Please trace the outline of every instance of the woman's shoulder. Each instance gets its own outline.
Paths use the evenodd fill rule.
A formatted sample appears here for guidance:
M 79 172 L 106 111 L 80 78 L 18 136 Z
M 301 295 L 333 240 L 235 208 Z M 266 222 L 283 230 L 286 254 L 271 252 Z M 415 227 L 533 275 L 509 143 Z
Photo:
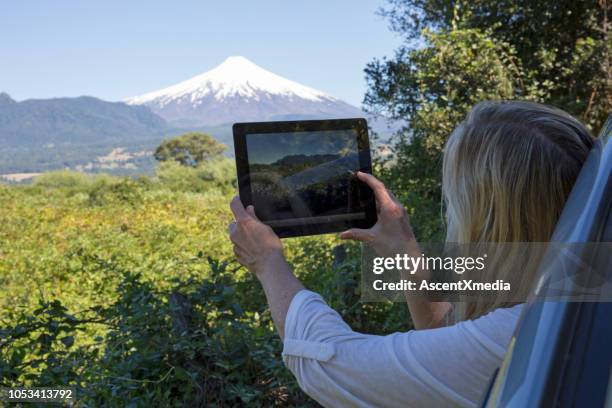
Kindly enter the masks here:
M 518 304 L 507 308 L 498 308 L 484 315 L 473 320 L 469 320 L 458 323 L 459 328 L 502 359 L 506 350 L 519 318 L 524 304 Z
M 462 321 L 452 325 L 435 329 L 415 330 L 405 333 L 396 333 L 397 338 L 408 343 L 417 355 L 439 358 L 430 354 L 430 352 L 438 353 L 443 350 L 448 351 L 447 358 L 451 358 L 448 354 L 454 354 L 463 358 L 468 355 L 478 360 L 483 358 L 498 362 L 502 360 L 517 323 L 522 309 L 522 305 L 517 305 L 509 308 L 499 308 L 473 320 Z

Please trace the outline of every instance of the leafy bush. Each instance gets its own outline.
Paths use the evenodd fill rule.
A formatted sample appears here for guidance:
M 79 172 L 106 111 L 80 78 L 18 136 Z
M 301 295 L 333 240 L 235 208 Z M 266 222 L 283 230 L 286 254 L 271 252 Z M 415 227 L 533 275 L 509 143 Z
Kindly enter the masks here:
M 138 182 L 127 178 L 121 178 L 119 179 L 98 179 L 94 182 L 92 187 L 89 191 L 89 201 L 90 205 L 101 205 L 110 204 L 118 202 L 127 203 L 131 205 L 136 205 L 141 203 L 143 199 L 143 194 L 141 186 Z
M 46 189 L 59 189 L 64 188 L 84 190 L 90 187 L 93 181 L 93 177 L 83 173 L 65 170 L 56 171 L 45 173 L 35 178 L 33 184 L 38 187 Z
M 208 134 L 197 132 L 190 132 L 171 139 L 165 140 L 158 146 L 154 153 L 155 159 L 161 162 L 170 161 L 174 161 L 184 166 L 196 167 L 206 161 L 220 157 L 227 147 Z
M 210 280 L 202 282 L 188 281 L 178 283 L 172 289 L 157 291 L 137 274 L 118 271 L 123 277 L 117 288 L 118 299 L 107 306 L 97 306 L 71 315 L 60 301 L 41 301 L 32 314 L 24 313 L 16 317 L 14 327 L 2 329 L 0 344 L 0 374 L 6 386 L 16 386 L 27 383 L 34 386 L 76 385 L 80 403 L 95 406 L 153 405 L 157 406 L 214 405 L 273 405 L 281 402 L 302 405 L 309 403 L 301 394 L 277 357 L 281 346 L 272 326 L 269 314 L 262 310 L 245 310 L 241 304 L 240 290 L 226 264 L 219 264 L 209 259 L 213 273 Z M 90 341 L 83 333 L 96 330 L 90 326 L 103 326 L 107 331 Z
M 225 189 L 223 190 L 235 189 L 236 185 L 235 180 L 235 162 L 227 158 L 220 158 L 206 161 L 196 167 L 192 167 L 184 166 L 176 162 L 170 161 L 161 163 L 156 172 L 156 177 L 162 185 L 175 191 L 188 191 L 201 192 L 213 189 Z

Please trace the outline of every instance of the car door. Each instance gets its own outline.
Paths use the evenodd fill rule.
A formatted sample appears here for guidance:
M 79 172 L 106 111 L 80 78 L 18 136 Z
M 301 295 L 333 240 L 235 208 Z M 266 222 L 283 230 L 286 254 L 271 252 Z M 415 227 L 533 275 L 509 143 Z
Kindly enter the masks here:
M 546 301 L 535 299 L 527 303 L 502 364 L 483 399 L 482 406 L 491 407 L 537 407 L 560 406 L 593 407 L 612 406 L 612 302 Z M 612 145 L 609 141 L 612 134 L 612 115 L 608 120 L 573 189 L 556 228 L 553 241 L 572 243 L 612 242 Z M 608 282 L 612 282 L 612 265 L 606 263 L 600 271 Z M 609 244 L 600 246 L 601 255 L 610 259 Z

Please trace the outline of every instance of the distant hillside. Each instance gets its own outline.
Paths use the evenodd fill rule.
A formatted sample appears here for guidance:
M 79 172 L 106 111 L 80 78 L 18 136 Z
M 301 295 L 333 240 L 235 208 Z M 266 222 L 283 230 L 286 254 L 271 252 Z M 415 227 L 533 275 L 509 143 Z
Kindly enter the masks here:
M 62 98 L 16 101 L 3 92 L 0 96 L 0 147 L 31 147 L 41 144 L 99 144 L 113 141 L 125 143 L 158 137 L 168 130 L 166 121 L 143 106 L 132 106 L 119 102 L 108 102 L 92 97 Z
M 93 171 L 104 171 L 130 173 L 150 172 L 154 162 L 148 153 L 155 148 L 162 139 L 182 132 L 170 128 L 164 120 L 143 106 L 132 106 L 119 102 L 107 102 L 93 97 L 61 98 L 15 101 L 7 93 L 0 93 L 0 174 L 38 172 L 66 168 L 76 169 L 81 167 Z M 119 148 L 135 157 L 131 161 L 114 164 L 104 162 L 104 158 L 114 150 Z
M 311 166 L 315 166 L 319 164 L 329 162 L 337 159 L 341 156 L 337 154 L 320 154 L 310 155 L 298 154 L 296 155 L 289 155 L 282 158 L 278 160 L 271 164 L 272 166 L 277 165 L 286 165 L 301 166 L 305 164 Z

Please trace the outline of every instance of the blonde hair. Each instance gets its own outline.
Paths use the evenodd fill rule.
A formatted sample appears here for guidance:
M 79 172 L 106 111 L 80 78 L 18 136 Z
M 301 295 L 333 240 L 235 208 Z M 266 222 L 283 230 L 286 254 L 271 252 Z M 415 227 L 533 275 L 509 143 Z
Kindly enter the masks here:
M 545 105 L 523 101 L 488 101 L 477 104 L 449 137 L 444 150 L 442 191 L 446 208 L 447 230 L 446 242 L 458 243 L 541 242 L 549 241 L 569 193 L 592 146 L 594 139 L 586 127 L 564 111 Z M 454 306 L 460 310 L 455 316 L 464 319 L 472 319 L 498 307 L 510 306 L 497 301 L 473 301 Z M 496 270 L 494 279 L 504 279 L 504 274 L 511 273 L 512 265 Z

